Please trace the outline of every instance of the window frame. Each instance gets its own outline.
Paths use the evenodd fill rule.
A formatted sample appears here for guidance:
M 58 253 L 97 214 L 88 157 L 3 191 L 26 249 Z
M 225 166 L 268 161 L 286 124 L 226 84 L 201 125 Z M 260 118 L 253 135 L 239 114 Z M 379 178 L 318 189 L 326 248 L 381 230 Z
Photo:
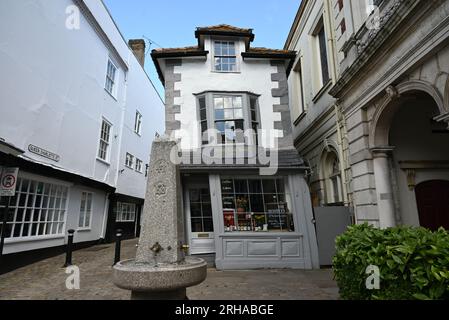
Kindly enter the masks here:
M 211 45 L 213 54 L 212 55 L 212 70 L 213 72 L 222 73 L 238 73 L 240 72 L 239 67 L 239 61 L 237 51 L 237 49 L 239 41 L 234 39 L 211 39 Z M 217 70 L 215 60 L 216 62 L 216 58 L 235 58 L 235 70 Z M 234 55 L 217 55 L 216 48 L 216 43 L 219 43 L 217 42 L 224 43 L 233 43 L 234 45 Z
M 111 135 L 113 126 L 111 122 L 109 122 L 106 118 L 102 117 L 100 132 L 99 144 L 97 154 L 97 159 L 103 162 L 108 163 L 109 163 L 110 152 L 109 152 L 111 144 Z M 105 124 L 108 126 L 108 132 L 107 136 L 108 140 L 104 140 L 103 137 L 103 128 Z M 101 155 L 101 151 L 105 152 L 104 153 L 104 159 Z M 102 148 L 103 143 L 105 145 L 105 149 L 103 151 Z
M 331 67 L 331 60 L 329 54 L 330 53 L 328 45 L 328 36 L 326 28 L 325 18 L 323 13 L 320 13 L 317 17 L 315 22 L 311 30 L 310 34 L 312 42 L 311 50 L 312 56 L 312 60 L 314 65 L 313 69 L 317 70 L 313 73 L 313 81 L 315 96 L 313 100 L 315 101 L 322 94 L 324 89 L 330 84 L 332 80 Z M 327 74 L 327 80 L 325 77 L 325 70 Z M 323 34 L 324 36 L 324 41 L 321 35 Z M 322 68 L 326 64 L 326 69 Z M 325 64 L 323 60 L 325 58 L 326 62 Z M 325 52 L 322 51 L 323 47 Z M 322 45 L 324 42 L 324 48 Z
M 307 108 L 305 98 L 304 82 L 303 73 L 303 66 L 302 62 L 303 58 L 301 53 L 299 53 L 298 58 L 292 70 L 293 80 L 293 86 L 295 94 L 296 95 L 292 95 L 292 106 L 297 106 L 297 110 L 293 109 L 292 116 L 294 124 L 297 124 L 300 118 L 307 112 Z
M 131 203 L 123 202 L 118 201 L 116 204 L 116 213 L 115 222 L 122 223 L 133 223 L 136 221 L 137 213 L 137 206 L 135 203 Z M 126 211 L 126 214 L 131 214 L 132 219 L 123 219 L 124 216 L 123 207 L 125 204 L 128 208 L 133 206 L 134 210 L 135 211 Z
M 56 180 L 27 173 L 19 173 L 16 190 L 16 195 L 11 198 L 8 215 L 12 217 L 12 220 L 8 219 L 7 225 L 11 226 L 10 231 L 4 230 L 10 235 L 5 238 L 5 243 L 14 243 L 59 238 L 63 238 L 66 233 L 65 229 L 67 224 L 68 206 L 70 195 L 70 184 L 60 182 Z M 20 228 L 19 236 L 14 237 L 16 227 Z M 24 179 L 28 184 L 24 192 L 22 186 Z M 3 213 L 6 203 L 0 206 L 1 213 Z M 25 228 L 27 224 L 27 236 L 22 235 Z M 22 218 L 18 220 L 19 214 L 19 209 L 23 210 L 21 214 Z M 34 191 L 30 194 L 31 185 L 34 184 Z M 25 200 L 22 205 L 21 197 L 23 193 Z M 39 194 L 39 186 L 42 185 L 42 192 Z M 38 213 L 37 220 L 34 220 L 36 211 Z M 40 197 L 38 207 L 36 202 L 38 197 Z M 35 224 L 37 225 L 34 231 L 35 235 L 32 235 Z M 32 205 L 28 206 L 31 197 Z M 48 234 L 47 229 L 50 224 L 50 230 Z M 29 212 L 29 219 L 26 218 Z M 39 234 L 42 227 L 42 234 Z M 53 234 L 52 229 L 56 229 Z M 58 208 L 58 199 L 60 199 Z M 55 189 L 55 193 L 51 192 Z M 7 198 L 4 196 L 2 200 Z M 47 219 L 51 216 L 51 220 Z
M 91 191 L 82 190 L 84 191 L 81 191 L 80 204 L 78 220 L 78 226 L 77 230 L 84 231 L 91 230 L 92 226 L 94 201 L 94 193 Z M 90 207 L 89 224 L 86 227 L 86 214 L 89 210 L 87 210 L 87 202 L 89 194 L 91 196 Z M 86 195 L 85 204 L 85 209 L 83 213 L 82 211 L 82 205 L 84 193 Z M 82 215 L 83 217 L 83 222 L 84 222 L 82 226 L 81 227 L 80 222 Z
M 140 159 L 136 157 L 135 158 L 135 163 L 134 167 L 135 171 L 142 174 L 143 172 L 143 161 Z M 137 165 L 140 164 L 139 166 Z
M 207 130 L 216 129 L 216 123 L 214 99 L 217 96 L 242 97 L 243 131 L 244 132 L 252 128 L 251 125 L 254 121 L 251 119 L 250 100 L 252 96 L 257 100 L 256 113 L 258 129 L 259 131 L 261 129 L 260 106 L 260 96 L 261 95 L 249 92 L 235 92 L 213 91 L 208 91 L 199 94 L 195 94 L 197 107 L 197 120 L 199 124 L 199 143 L 203 146 L 241 146 L 245 145 L 245 140 L 243 143 L 239 142 L 229 143 L 220 143 L 221 140 L 216 137 L 216 144 L 210 144 L 209 142 L 212 138 L 209 134 L 206 141 L 203 137 L 203 133 L 201 125 L 202 121 L 207 123 Z M 206 116 L 206 121 L 201 118 L 201 112 L 200 99 L 204 98 L 205 102 Z M 256 141 L 254 141 L 254 137 L 245 137 L 243 134 L 243 139 L 248 138 L 248 145 L 256 145 Z
M 220 207 L 221 211 L 219 219 L 221 220 L 220 224 L 223 229 L 222 231 L 227 235 L 236 233 L 238 234 L 244 232 L 251 234 L 257 234 L 261 233 L 269 235 L 278 234 L 294 234 L 299 232 L 296 216 L 297 215 L 294 202 L 295 201 L 290 189 L 289 184 L 288 176 L 259 177 L 255 176 L 244 176 L 238 176 L 240 177 L 224 175 L 220 177 Z M 271 210 L 281 210 L 280 208 L 282 204 L 286 204 L 288 211 L 286 211 L 282 214 L 289 215 L 290 221 L 293 225 L 293 230 L 283 230 L 281 224 L 281 229 L 270 230 L 266 231 L 260 230 L 227 230 L 227 227 L 224 222 L 225 212 L 229 214 L 233 213 L 234 221 L 234 225 L 239 223 L 238 215 L 252 213 L 255 215 L 265 215 L 265 223 L 268 224 L 267 219 L 269 214 L 276 214 L 276 212 L 268 212 Z M 264 212 L 253 210 L 251 203 L 251 196 L 255 195 L 259 195 L 262 199 L 262 204 Z M 248 203 L 247 211 L 238 212 L 237 198 L 247 195 Z M 276 195 L 276 201 L 278 209 L 267 209 L 266 197 L 270 195 Z M 246 182 L 247 188 L 247 192 L 237 192 L 235 185 L 235 180 L 239 181 L 241 180 Z M 233 188 L 232 192 L 223 192 L 223 180 L 232 180 Z M 260 192 L 251 192 L 249 185 L 249 181 L 260 181 Z M 264 190 L 264 181 L 273 181 L 275 186 L 274 193 Z M 224 208 L 224 196 L 230 199 L 231 195 L 233 199 L 234 209 L 230 209 Z M 277 187 L 280 180 L 283 183 L 282 188 Z M 281 211 L 277 212 L 279 216 L 279 221 L 281 221 Z M 281 201 L 280 195 L 283 195 L 284 201 Z M 256 218 L 251 217 L 251 221 Z M 249 220 L 247 218 L 242 220 Z M 271 206 L 273 203 L 269 203 Z
M 119 69 L 116 64 L 111 57 L 108 57 L 107 67 L 106 71 L 105 84 L 104 88 L 106 92 L 107 92 L 115 99 L 117 99 L 117 89 L 118 77 Z M 112 79 L 110 74 L 109 73 L 109 66 L 112 66 L 114 72 L 113 76 L 114 78 Z M 109 90 L 108 85 L 108 81 L 112 82 L 111 83 L 111 87 Z
M 137 110 L 136 111 L 135 117 L 134 132 L 139 136 L 141 136 L 142 128 L 142 121 L 143 117 L 141 113 Z
M 125 159 L 125 166 L 130 169 L 133 169 L 134 171 L 135 157 L 132 153 L 126 152 Z M 130 162 L 129 160 L 130 158 Z

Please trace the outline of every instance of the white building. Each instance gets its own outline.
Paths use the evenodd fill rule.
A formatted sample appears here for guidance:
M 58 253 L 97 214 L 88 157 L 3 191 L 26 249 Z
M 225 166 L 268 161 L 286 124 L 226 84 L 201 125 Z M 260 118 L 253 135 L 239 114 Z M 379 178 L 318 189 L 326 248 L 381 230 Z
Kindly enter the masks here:
M 185 224 L 187 228 L 185 241 L 190 245 L 190 254 L 209 255 L 219 269 L 278 267 L 307 268 L 318 267 L 316 242 L 309 193 L 304 177 L 305 165 L 293 146 L 289 108 L 287 78 L 296 55 L 294 51 L 257 48 L 251 46 L 254 36 L 252 30 L 223 25 L 197 28 L 195 35 L 199 45 L 192 47 L 153 50 L 152 56 L 166 91 L 166 133 L 179 140 L 183 158 L 181 164 Z M 269 165 L 274 171 L 267 170 Z
M 94 0 L 26 1 L 5 0 L 0 2 L 0 64 L 1 68 L 0 111 L 0 166 L 20 167 L 16 197 L 11 199 L 6 231 L 5 254 L 65 245 L 67 229 L 76 229 L 75 242 L 90 242 L 105 238 L 118 227 L 126 228 L 130 236 L 135 234 L 139 210 L 144 198 L 146 183 L 146 171 L 152 139 L 156 131 L 163 131 L 163 104 L 141 65 L 144 55 L 141 41 L 130 42 L 139 60 L 134 55 L 102 2 Z M 2 198 L 2 209 L 8 199 Z M 11 150 L 12 146 L 23 151 Z

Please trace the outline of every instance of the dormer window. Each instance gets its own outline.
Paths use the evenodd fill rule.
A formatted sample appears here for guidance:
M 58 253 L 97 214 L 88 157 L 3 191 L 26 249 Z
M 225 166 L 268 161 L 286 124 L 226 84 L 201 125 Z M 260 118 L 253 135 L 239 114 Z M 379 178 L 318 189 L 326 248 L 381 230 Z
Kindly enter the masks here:
M 237 71 L 237 62 L 236 55 L 235 42 L 229 41 L 214 41 L 214 71 L 223 72 L 233 72 Z

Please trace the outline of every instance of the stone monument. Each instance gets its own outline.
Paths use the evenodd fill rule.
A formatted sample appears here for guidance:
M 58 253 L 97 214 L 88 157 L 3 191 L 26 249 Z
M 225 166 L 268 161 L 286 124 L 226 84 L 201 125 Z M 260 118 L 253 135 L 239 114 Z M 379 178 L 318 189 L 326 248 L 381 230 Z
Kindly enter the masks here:
M 179 300 L 186 299 L 186 288 L 203 282 L 207 274 L 207 263 L 202 259 L 184 256 L 188 247 L 184 243 L 184 221 L 181 210 L 180 180 L 179 167 L 170 161 L 170 153 L 178 148 L 176 142 L 170 140 L 166 135 L 155 139 L 152 146 L 147 188 L 144 209 L 142 215 L 142 228 L 135 260 L 122 261 L 116 264 L 113 269 L 113 280 L 115 285 L 123 289 L 131 290 L 131 299 L 142 300 Z

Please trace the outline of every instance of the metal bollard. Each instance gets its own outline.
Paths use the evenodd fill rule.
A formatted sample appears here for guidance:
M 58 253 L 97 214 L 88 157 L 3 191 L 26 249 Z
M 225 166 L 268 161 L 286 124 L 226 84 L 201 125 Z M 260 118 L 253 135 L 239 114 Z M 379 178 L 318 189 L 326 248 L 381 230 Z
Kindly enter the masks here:
M 74 234 L 75 230 L 71 229 L 69 229 L 68 232 L 68 242 L 66 248 L 66 259 L 65 263 L 63 267 L 67 267 L 72 265 L 72 256 L 73 242 Z
M 120 260 L 121 250 L 122 230 L 121 229 L 117 229 L 116 234 L 116 239 L 115 254 L 114 263 L 113 265 L 117 264 Z

